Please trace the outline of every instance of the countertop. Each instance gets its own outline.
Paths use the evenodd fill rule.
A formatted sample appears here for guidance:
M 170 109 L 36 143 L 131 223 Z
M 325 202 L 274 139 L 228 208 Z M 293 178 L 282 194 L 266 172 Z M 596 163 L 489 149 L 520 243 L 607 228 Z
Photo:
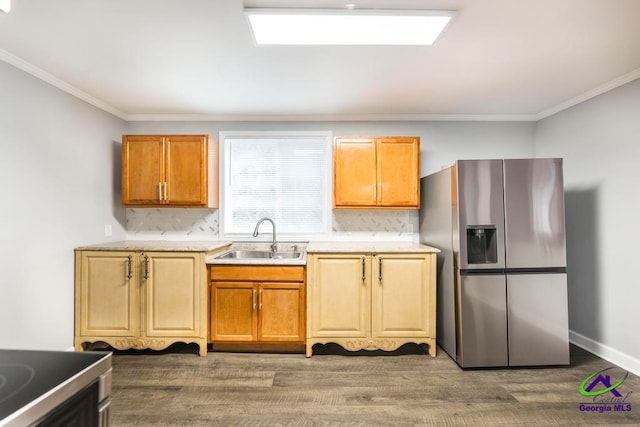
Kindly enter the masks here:
M 176 241 L 154 240 L 127 240 L 93 245 L 89 245 L 76 248 L 76 250 L 111 251 L 151 251 L 190 252 L 211 252 L 232 244 L 232 241 Z
M 305 250 L 309 253 L 401 253 L 439 253 L 441 250 L 426 245 L 409 242 L 352 242 L 342 241 L 334 242 L 325 241 L 321 242 L 310 242 Z
M 374 242 L 352 241 L 317 241 L 315 242 L 277 242 L 280 250 L 291 251 L 294 244 L 298 250 L 305 251 L 301 259 L 271 259 L 267 262 L 263 259 L 244 259 L 224 260 L 217 259 L 213 256 L 207 256 L 206 264 L 263 265 L 306 265 L 307 258 L 305 253 L 439 253 L 438 249 L 426 245 L 409 242 Z M 259 249 L 268 250 L 268 244 L 264 242 L 199 241 L 128 240 L 79 247 L 75 250 L 112 251 L 152 251 L 193 252 L 212 252 L 226 247 L 233 244 L 234 249 Z

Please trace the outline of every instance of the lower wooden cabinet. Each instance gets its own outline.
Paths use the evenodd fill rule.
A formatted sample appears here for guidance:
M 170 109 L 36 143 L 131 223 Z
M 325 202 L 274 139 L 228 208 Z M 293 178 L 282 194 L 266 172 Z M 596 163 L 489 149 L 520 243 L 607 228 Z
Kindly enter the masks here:
M 205 253 L 181 252 L 76 251 L 75 328 L 75 349 L 81 351 L 86 343 L 104 342 L 118 349 L 163 349 L 176 342 L 197 343 L 200 348 L 200 355 L 206 355 L 207 350 L 206 303 L 206 274 Z
M 210 269 L 211 281 L 210 302 L 211 312 L 210 337 L 215 349 L 216 343 L 304 343 L 306 318 L 305 266 L 245 266 L 211 265 Z
M 351 253 L 319 254 L 308 254 L 308 328 L 306 344 L 307 357 L 312 356 L 313 344 L 336 343 L 348 350 L 394 350 L 406 343 L 424 343 L 428 345 L 429 354 L 435 357 L 435 291 L 436 255 L 429 253 L 402 254 L 390 253 Z

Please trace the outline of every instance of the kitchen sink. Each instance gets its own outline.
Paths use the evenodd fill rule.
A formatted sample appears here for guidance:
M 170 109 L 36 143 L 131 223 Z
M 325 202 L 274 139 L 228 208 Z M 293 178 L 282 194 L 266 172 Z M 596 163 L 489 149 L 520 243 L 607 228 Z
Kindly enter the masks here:
M 216 259 L 234 259 L 238 260 L 245 259 L 298 259 L 302 257 L 303 252 L 279 252 L 255 250 L 232 250 L 216 257 Z

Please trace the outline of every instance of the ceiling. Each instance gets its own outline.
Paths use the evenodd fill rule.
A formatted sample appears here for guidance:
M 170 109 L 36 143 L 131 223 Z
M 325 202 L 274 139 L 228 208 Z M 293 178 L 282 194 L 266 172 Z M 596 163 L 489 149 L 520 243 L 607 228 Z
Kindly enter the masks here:
M 640 0 L 353 0 L 347 1 L 287 0 L 13 0 L 10 14 L 0 13 L 0 58 L 126 120 L 536 120 L 640 77 Z M 243 7 L 345 7 L 345 3 L 354 3 L 356 8 L 439 9 L 458 11 L 452 21 L 432 47 L 357 46 L 255 46 L 243 13 Z

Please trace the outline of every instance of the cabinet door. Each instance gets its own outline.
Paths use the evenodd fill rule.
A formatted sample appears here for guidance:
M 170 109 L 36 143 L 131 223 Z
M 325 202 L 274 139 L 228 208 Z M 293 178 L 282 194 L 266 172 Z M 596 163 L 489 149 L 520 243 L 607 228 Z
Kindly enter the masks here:
M 370 333 L 370 311 L 371 257 L 360 254 L 323 254 L 321 255 L 311 255 L 308 267 L 308 315 L 309 329 L 311 337 L 368 337 Z
M 435 305 L 430 271 L 433 266 L 428 261 L 432 259 L 426 255 L 398 254 L 380 254 L 373 257 L 372 310 L 373 337 L 435 337 L 435 323 L 431 319 Z
M 334 145 L 334 206 L 375 206 L 377 197 L 376 174 L 376 144 L 374 138 L 336 138 Z
M 160 136 L 127 135 L 123 137 L 122 146 L 122 189 L 123 205 L 159 205 L 163 197 L 164 165 L 164 138 Z
M 171 337 L 196 337 L 200 335 L 201 323 L 201 313 L 204 313 L 203 303 L 205 299 L 206 285 L 202 276 L 203 265 L 200 254 L 181 252 L 150 252 L 141 254 L 140 258 L 145 297 L 144 303 L 145 319 L 145 335 L 152 337 L 166 336 Z
M 135 254 L 128 252 L 96 251 L 82 251 L 76 253 L 76 268 L 81 269 L 76 276 L 76 335 L 87 336 L 107 336 L 130 337 L 137 336 L 139 332 L 140 315 L 139 310 L 137 270 L 135 264 Z
M 257 341 L 257 292 L 256 285 L 252 282 L 220 282 L 214 281 L 211 296 L 211 340 L 216 341 Z
M 208 137 L 199 135 L 192 136 L 166 136 L 165 166 L 166 198 L 165 203 L 177 205 L 207 206 L 207 166 L 208 156 L 207 147 Z
M 259 287 L 258 304 L 259 308 L 258 329 L 258 337 L 259 341 L 300 342 L 305 341 L 305 314 L 306 298 L 303 284 L 295 283 L 277 283 L 261 283 Z
M 384 206 L 407 207 L 419 208 L 419 139 L 414 137 L 397 137 L 395 138 L 382 138 L 378 140 L 378 147 L 377 157 L 378 205 Z

